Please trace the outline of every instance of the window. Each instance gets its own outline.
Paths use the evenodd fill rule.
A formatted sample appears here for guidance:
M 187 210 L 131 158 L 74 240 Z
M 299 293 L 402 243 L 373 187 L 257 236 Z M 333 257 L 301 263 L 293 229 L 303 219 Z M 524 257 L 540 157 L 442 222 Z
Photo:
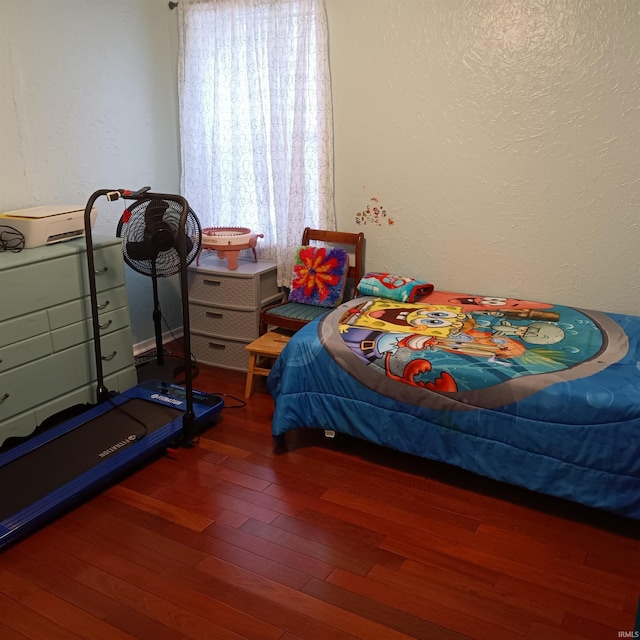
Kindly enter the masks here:
M 180 39 L 179 70 L 180 124 L 182 168 L 182 192 L 204 226 L 246 227 L 265 236 L 257 243 L 261 257 L 277 261 L 279 285 L 290 284 L 293 257 L 305 227 L 335 229 L 335 214 L 333 200 L 333 133 L 326 15 L 323 0 L 181 0 L 179 7 Z

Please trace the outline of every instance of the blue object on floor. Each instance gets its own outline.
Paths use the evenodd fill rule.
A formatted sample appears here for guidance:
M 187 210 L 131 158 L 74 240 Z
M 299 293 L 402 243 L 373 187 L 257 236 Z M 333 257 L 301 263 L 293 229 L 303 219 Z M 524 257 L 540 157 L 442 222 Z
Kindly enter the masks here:
M 193 417 L 188 415 L 185 389 L 177 385 L 148 380 L 74 417 L 44 431 L 0 455 L 0 486 L 4 487 L 0 495 L 0 549 L 24 537 L 57 515 L 70 509 L 114 480 L 133 470 L 173 446 L 199 432 L 216 422 L 224 403 L 219 396 L 192 390 Z M 196 424 L 185 424 L 188 419 Z

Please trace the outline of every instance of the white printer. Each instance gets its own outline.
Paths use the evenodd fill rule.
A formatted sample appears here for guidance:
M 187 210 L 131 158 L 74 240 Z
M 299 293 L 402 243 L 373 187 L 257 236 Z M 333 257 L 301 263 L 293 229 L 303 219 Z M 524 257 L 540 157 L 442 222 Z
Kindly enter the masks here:
M 22 234 L 25 239 L 24 248 L 33 248 L 64 241 L 85 235 L 84 222 L 85 207 L 71 205 L 50 205 L 23 209 L 7 212 L 0 214 L 0 225 L 5 225 L 11 227 Z M 97 210 L 93 207 L 90 218 L 92 227 L 95 220 Z

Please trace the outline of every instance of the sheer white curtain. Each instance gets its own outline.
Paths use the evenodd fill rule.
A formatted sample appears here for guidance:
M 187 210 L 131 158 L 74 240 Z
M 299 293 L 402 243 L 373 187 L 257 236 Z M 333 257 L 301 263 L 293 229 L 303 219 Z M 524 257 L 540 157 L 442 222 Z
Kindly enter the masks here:
M 304 227 L 335 229 L 335 215 L 333 193 L 333 137 L 327 27 L 324 0 L 181 0 L 179 4 L 179 86 L 182 171 L 182 192 L 204 226 L 240 226 L 265 235 L 258 242 L 260 257 L 277 261 L 279 285 L 290 284 L 295 247 L 299 245 Z

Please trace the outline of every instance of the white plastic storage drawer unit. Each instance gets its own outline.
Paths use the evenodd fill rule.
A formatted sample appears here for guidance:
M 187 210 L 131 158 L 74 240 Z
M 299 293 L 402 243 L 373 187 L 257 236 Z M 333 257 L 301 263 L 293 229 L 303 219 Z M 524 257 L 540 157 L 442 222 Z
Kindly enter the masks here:
M 189 266 L 189 303 L 192 352 L 199 362 L 224 368 L 247 371 L 248 355 L 244 347 L 258 337 L 260 312 L 264 306 L 279 301 L 282 295 L 277 285 L 275 262 L 255 261 L 240 259 L 236 270 L 227 269 L 227 261 L 212 253 L 200 256 L 200 263 Z

